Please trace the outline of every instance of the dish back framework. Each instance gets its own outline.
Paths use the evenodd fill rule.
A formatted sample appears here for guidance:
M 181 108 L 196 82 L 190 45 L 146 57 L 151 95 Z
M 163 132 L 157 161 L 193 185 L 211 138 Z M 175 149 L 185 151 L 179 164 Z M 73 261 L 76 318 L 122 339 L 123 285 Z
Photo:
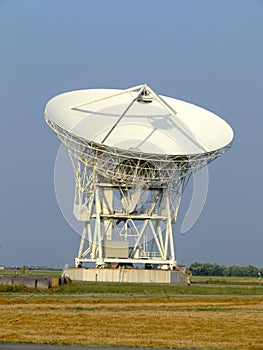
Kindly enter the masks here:
M 48 102 L 45 112 L 46 121 L 67 149 L 72 163 L 75 175 L 75 193 L 73 211 L 76 218 L 84 223 L 78 254 L 75 260 L 75 266 L 79 267 L 86 263 L 95 263 L 97 267 L 108 267 L 139 264 L 146 266 L 157 265 L 173 269 L 177 266 L 172 225 L 176 222 L 183 192 L 191 175 L 221 155 L 231 147 L 233 132 L 229 125 L 215 114 L 186 102 L 158 95 L 146 84 L 125 90 L 99 89 L 75 91 L 56 96 Z

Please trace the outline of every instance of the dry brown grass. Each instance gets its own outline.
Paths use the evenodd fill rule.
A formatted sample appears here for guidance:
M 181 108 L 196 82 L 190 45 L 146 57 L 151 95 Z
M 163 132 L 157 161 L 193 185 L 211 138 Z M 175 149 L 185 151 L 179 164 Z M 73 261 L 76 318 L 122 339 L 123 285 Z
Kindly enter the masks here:
M 208 297 L 191 297 L 167 299 L 107 299 L 63 298 L 57 297 L 34 297 L 0 298 L 0 341 L 11 342 L 54 343 L 97 345 L 110 345 L 160 347 L 238 349 L 263 349 L 263 297 Z

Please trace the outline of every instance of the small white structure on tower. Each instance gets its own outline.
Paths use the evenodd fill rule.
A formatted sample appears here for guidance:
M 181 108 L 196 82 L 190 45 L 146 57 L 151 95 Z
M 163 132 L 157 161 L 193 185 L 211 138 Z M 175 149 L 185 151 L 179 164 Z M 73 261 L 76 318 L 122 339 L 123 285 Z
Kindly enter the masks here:
M 173 269 L 177 266 L 172 225 L 176 222 L 182 194 L 191 174 L 197 171 L 221 155 L 230 148 L 233 137 L 233 130 L 223 119 L 205 109 L 177 99 L 157 95 L 147 84 L 123 90 L 105 89 L 94 89 L 74 91 L 58 95 L 49 101 L 45 110 L 45 117 L 48 124 L 67 148 L 75 173 L 75 186 L 74 213 L 77 219 L 83 222 L 83 232 L 80 242 L 79 250 L 74 266 L 79 267 L 87 263 L 95 263 L 97 267 L 105 267 L 140 264 L 167 266 Z

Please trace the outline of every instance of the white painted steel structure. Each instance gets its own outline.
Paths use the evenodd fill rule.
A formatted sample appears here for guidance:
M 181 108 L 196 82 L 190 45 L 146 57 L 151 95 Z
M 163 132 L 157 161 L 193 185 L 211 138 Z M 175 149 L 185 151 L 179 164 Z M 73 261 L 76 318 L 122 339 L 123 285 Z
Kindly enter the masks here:
M 84 226 L 78 254 L 75 260 L 76 266 L 92 262 L 101 267 L 115 264 L 133 264 L 138 263 L 168 266 L 172 269 L 176 266 L 176 260 L 172 224 L 176 222 L 182 194 L 191 175 L 221 155 L 230 148 L 233 137 L 233 130 L 225 121 L 216 115 L 202 108 L 180 100 L 158 95 L 147 85 L 141 85 L 126 90 L 96 89 L 73 91 L 56 96 L 48 102 L 45 111 L 46 121 L 67 148 L 75 174 L 75 187 L 74 212 L 77 219 L 84 222 Z

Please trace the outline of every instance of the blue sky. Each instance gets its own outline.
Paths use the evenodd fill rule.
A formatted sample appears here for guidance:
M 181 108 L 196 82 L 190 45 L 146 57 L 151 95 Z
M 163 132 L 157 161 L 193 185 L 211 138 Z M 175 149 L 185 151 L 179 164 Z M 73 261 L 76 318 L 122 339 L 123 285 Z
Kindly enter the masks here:
M 178 262 L 188 265 L 193 261 L 212 262 L 228 265 L 255 265 L 263 268 L 263 233 L 261 220 L 263 207 L 262 172 L 262 152 L 263 101 L 262 94 L 263 68 L 263 0 L 198 0 L 133 1 L 103 0 L 90 1 L 46 0 L 1 0 L 0 5 L 0 77 L 1 125 L 0 152 L 1 159 L 0 238 L 0 264 L 11 265 L 34 265 L 63 266 L 67 263 L 72 264 L 78 248 L 79 237 L 66 222 L 57 204 L 54 187 L 54 166 L 60 143 L 45 123 L 43 116 L 45 105 L 50 98 L 65 91 L 95 87 L 126 88 L 144 83 L 152 87 L 157 93 L 182 99 L 209 109 L 224 118 L 235 130 L 235 138 L 232 149 L 209 166 L 209 192 L 203 212 L 197 222 L 189 232 L 182 235 L 179 230 L 191 197 L 191 185 L 186 193 L 180 214 L 176 236 L 177 256 Z

